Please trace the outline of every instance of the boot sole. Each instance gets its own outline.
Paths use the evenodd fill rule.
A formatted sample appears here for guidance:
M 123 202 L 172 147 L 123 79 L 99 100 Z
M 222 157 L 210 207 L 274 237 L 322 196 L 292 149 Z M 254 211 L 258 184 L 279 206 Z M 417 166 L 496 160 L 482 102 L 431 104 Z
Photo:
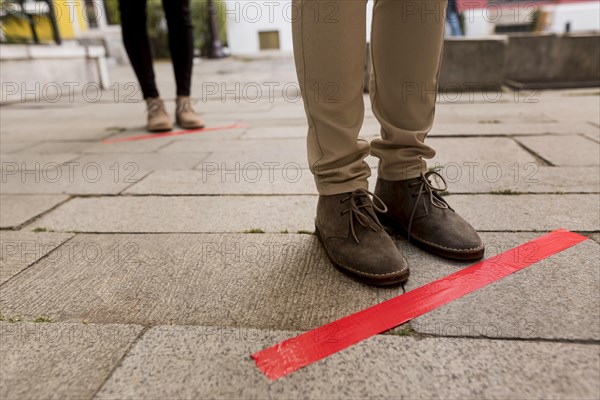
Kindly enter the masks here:
M 199 126 L 187 126 L 180 124 L 180 122 L 176 120 L 176 125 L 180 127 L 182 129 L 192 130 L 193 129 L 204 129 L 206 126 L 206 124 L 203 124 Z
M 205 125 L 200 126 L 188 127 L 182 126 L 178 124 L 178 125 L 181 129 L 190 130 L 198 129 L 203 129 L 207 126 Z
M 343 266 L 337 263 L 332 257 L 318 228 L 319 227 L 315 227 L 315 233 L 325 251 L 326 254 L 331 263 L 339 270 L 345 274 L 348 275 L 354 279 L 366 284 L 374 286 L 391 286 L 398 285 L 407 281 L 410 275 L 410 269 L 407 268 L 406 272 L 400 275 L 382 278 L 376 278 L 364 276 L 347 269 Z
M 173 127 L 171 126 L 167 127 L 167 126 L 163 127 L 160 127 L 152 129 L 148 129 L 146 130 L 150 133 L 160 133 L 169 132 L 173 130 Z
M 413 237 L 408 241 L 420 249 L 437 256 L 451 260 L 462 261 L 476 261 L 482 259 L 485 253 L 485 247 L 471 252 L 455 252 L 451 250 L 443 249 L 421 241 L 417 238 Z M 390 222 L 386 216 L 379 214 L 377 216 L 386 231 L 391 236 L 408 238 L 408 232 L 402 227 L 394 223 Z

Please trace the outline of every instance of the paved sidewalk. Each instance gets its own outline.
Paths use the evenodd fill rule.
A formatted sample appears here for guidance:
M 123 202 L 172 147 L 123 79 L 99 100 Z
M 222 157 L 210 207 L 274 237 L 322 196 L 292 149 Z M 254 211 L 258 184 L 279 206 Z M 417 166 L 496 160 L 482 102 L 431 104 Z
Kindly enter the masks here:
M 436 123 L 428 140 L 439 152 L 429 165 L 438 167 L 449 182 L 448 201 L 481 232 L 490 257 L 560 227 L 584 234 L 591 239 L 423 316 L 272 383 L 255 366 L 248 355 L 294 335 L 401 294 L 404 288 L 373 288 L 355 282 L 332 267 L 311 231 L 317 198 L 305 153 L 306 124 L 291 58 L 203 62 L 195 67 L 196 107 L 215 131 L 124 141 L 144 134 L 145 108 L 128 83 L 135 81 L 129 67 L 111 67 L 111 78 L 118 84 L 95 99 L 77 92 L 72 103 L 66 94 L 55 103 L 32 101 L 1 106 L 0 141 L 2 174 L 0 205 L 0 399 L 315 398 L 323 399 L 398 398 L 600 398 L 600 93 L 598 89 L 490 94 L 446 94 L 440 97 Z M 412 267 L 412 276 L 404 289 L 411 290 L 469 265 L 427 255 L 400 238 L 397 242 Z M 171 65 L 156 65 L 159 86 L 172 111 L 174 86 Z M 362 136 L 368 140 L 379 134 L 366 97 L 367 114 Z M 375 180 L 377 159 L 369 158 Z

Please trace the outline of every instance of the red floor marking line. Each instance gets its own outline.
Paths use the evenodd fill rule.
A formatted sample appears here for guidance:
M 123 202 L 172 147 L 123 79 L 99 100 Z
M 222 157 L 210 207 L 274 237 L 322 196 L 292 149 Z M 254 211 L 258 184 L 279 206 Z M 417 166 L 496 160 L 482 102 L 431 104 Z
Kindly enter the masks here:
M 586 240 L 586 237 L 563 229 L 559 229 L 519 246 L 399 296 L 317 328 L 258 352 L 252 355 L 258 368 L 271 380 L 275 380 L 377 334 L 388 330 L 448 303 L 566 249 Z
M 247 126 L 239 123 L 234 125 L 224 126 L 207 128 L 187 130 L 175 131 L 171 131 L 163 133 L 147 134 L 136 136 L 125 137 L 117 138 L 109 138 L 102 141 L 103 144 L 107 144 L 123 142 L 134 141 L 167 137 L 199 133 L 214 131 L 225 130 L 240 128 L 244 128 Z

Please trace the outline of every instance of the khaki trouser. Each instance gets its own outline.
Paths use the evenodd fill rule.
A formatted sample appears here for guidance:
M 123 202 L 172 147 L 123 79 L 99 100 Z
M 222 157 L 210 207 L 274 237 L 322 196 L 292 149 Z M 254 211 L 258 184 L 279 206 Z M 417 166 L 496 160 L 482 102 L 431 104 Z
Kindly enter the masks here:
M 337 194 L 367 187 L 370 170 L 364 159 L 370 152 L 380 159 L 378 177 L 393 181 L 414 178 L 427 169 L 423 158 L 431 159 L 436 152 L 423 142 L 433 124 L 437 86 L 444 37 L 446 1 L 434 0 L 375 0 L 371 38 L 371 52 L 373 67 L 371 79 L 371 101 L 373 111 L 381 126 L 381 137 L 369 143 L 358 138 L 364 117 L 363 78 L 366 55 L 366 0 L 293 0 L 293 32 L 296 66 L 309 126 L 308 139 L 308 159 L 320 194 L 326 195 Z

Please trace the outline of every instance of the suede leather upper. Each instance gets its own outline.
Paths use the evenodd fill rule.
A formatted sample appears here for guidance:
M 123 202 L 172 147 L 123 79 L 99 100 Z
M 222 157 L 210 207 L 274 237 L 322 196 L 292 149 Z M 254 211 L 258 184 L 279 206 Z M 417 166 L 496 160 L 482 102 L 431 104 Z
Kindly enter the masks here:
M 362 220 L 367 226 L 361 224 L 358 217 L 349 211 L 352 194 L 347 193 L 338 195 L 320 196 L 317 208 L 316 226 L 318 234 L 331 260 L 339 267 L 355 275 L 368 278 L 370 280 L 395 281 L 408 275 L 408 265 L 393 241 L 380 225 L 375 214 L 372 203 L 365 190 L 354 195 L 355 204 L 368 220 Z M 352 232 L 351 224 L 354 225 L 355 238 Z
M 452 258 L 454 254 L 459 258 L 473 254 L 483 254 L 484 244 L 474 228 L 451 208 L 435 189 L 427 189 L 427 184 L 422 181 L 430 177 L 422 176 L 418 178 L 399 181 L 389 181 L 378 179 L 375 193 L 388 205 L 388 213 L 382 216 L 384 225 L 391 227 L 407 235 L 411 241 L 424 245 L 431 249 L 441 251 L 437 254 Z

